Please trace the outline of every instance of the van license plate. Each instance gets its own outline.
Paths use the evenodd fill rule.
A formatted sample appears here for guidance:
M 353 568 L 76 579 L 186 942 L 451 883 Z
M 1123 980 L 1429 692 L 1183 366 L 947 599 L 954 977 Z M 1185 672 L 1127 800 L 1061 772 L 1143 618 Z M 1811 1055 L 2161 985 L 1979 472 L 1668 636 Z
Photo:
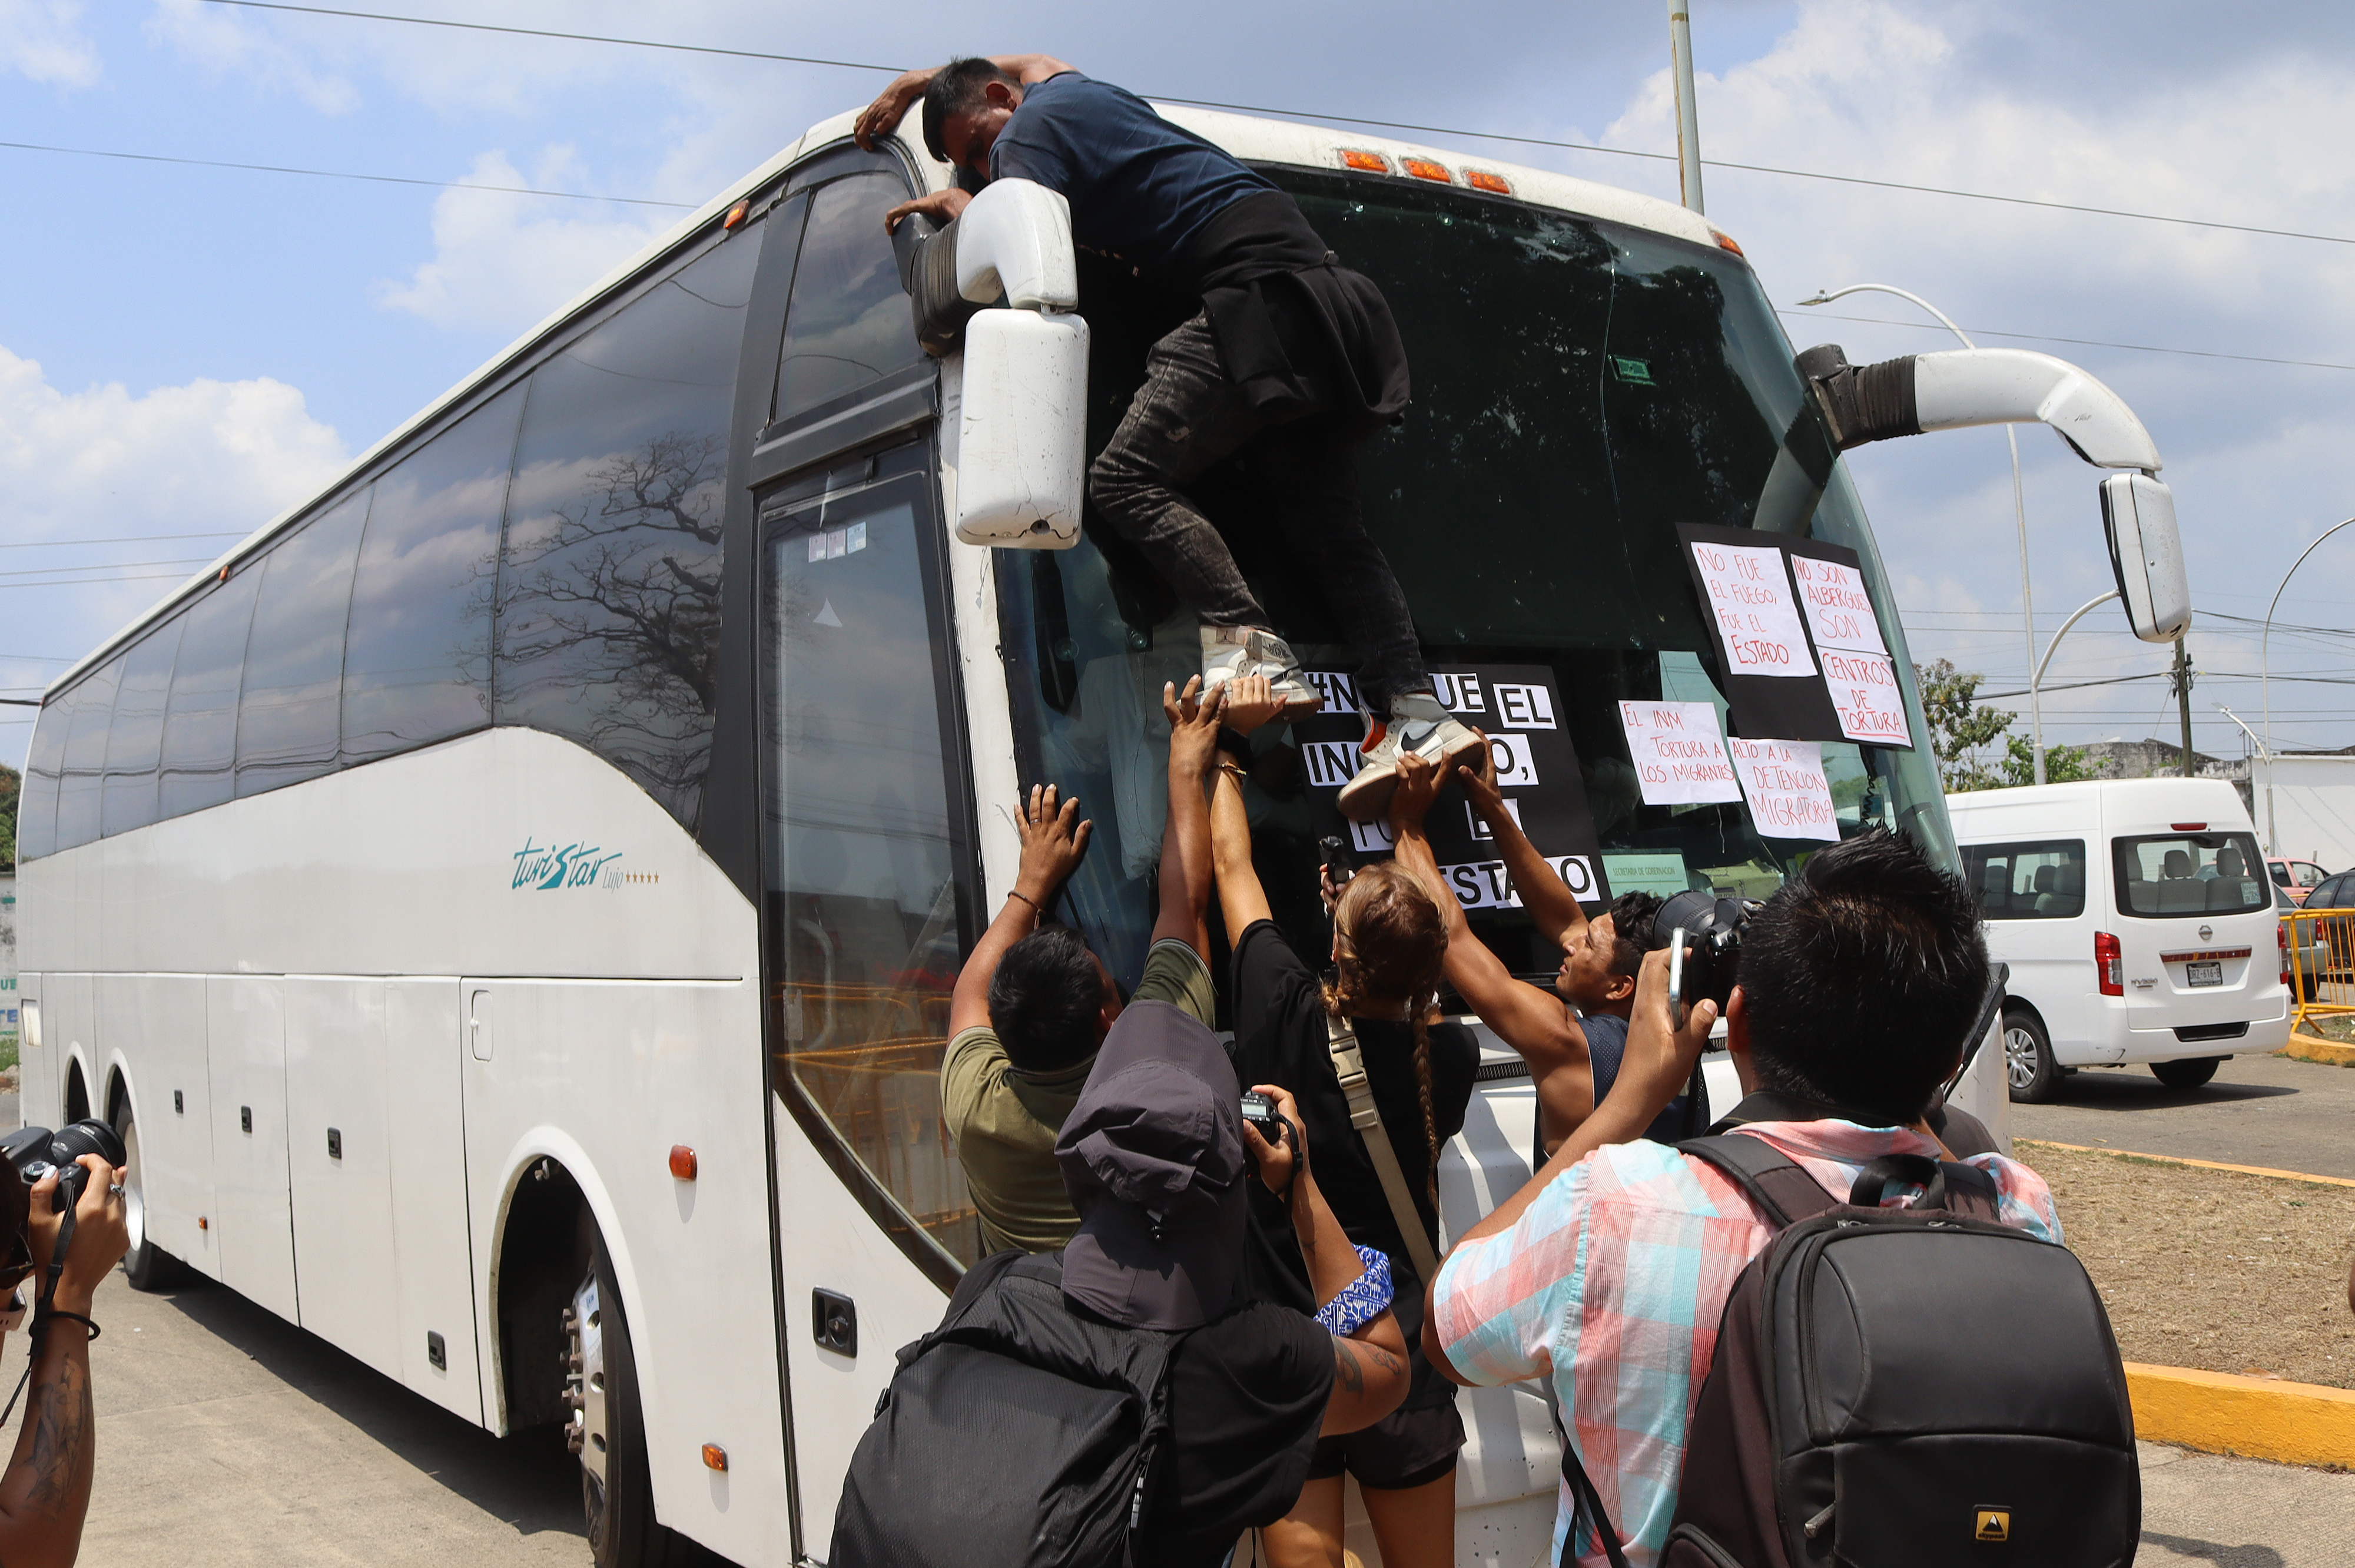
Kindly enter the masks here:
M 2222 961 L 2190 962 L 2187 965 L 2188 985 L 2192 987 L 2215 987 L 2222 985 Z

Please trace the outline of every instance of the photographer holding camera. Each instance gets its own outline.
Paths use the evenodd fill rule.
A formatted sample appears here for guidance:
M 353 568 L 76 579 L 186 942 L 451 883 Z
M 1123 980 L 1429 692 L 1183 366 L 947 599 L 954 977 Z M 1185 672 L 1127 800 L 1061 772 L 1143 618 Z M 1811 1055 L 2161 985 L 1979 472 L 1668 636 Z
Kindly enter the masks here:
M 16 1568 L 71 1564 L 77 1557 L 91 1489 L 95 1441 L 89 1344 L 100 1332 L 91 1314 L 95 1288 L 130 1248 L 120 1144 L 110 1127 L 91 1120 L 53 1134 L 30 1127 L 0 1141 L 0 1154 L 15 1170 L 0 1169 L 0 1235 L 8 1238 L 7 1262 L 0 1264 L 0 1290 L 15 1292 L 0 1322 L 0 1344 L 30 1307 L 33 1348 L 23 1424 L 13 1456 L 0 1479 L 0 1562 Z

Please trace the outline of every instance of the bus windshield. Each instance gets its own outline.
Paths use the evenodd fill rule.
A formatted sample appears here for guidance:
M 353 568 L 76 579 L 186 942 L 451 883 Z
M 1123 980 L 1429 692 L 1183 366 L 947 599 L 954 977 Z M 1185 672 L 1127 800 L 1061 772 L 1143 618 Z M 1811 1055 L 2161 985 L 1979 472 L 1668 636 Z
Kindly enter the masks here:
M 1862 511 L 1792 363 L 1792 349 L 1750 267 L 1732 253 L 1629 227 L 1450 188 L 1271 167 L 1339 257 L 1383 286 L 1412 360 L 1413 400 L 1403 422 L 1371 438 L 1359 459 L 1369 524 L 1405 589 L 1431 665 L 1542 667 L 1558 690 L 1612 892 L 1710 888 L 1763 898 L 1818 843 L 1764 835 L 1742 804 L 1645 805 L 1616 705 L 1622 699 L 1711 702 L 1726 717 L 1714 643 L 1680 551 L 1677 524 L 1760 528 L 1854 549 L 1898 673 L 1913 736 L 1926 737 L 1898 617 Z M 1092 518 L 1087 540 L 1068 552 L 999 552 L 1023 776 L 1077 790 L 1096 824 L 1096 848 L 1073 888 L 1076 915 L 1120 979 L 1132 983 L 1143 960 L 1162 816 L 1161 685 L 1197 667 L 1194 628 Z M 1955 858 L 1928 752 L 1838 742 L 1821 747 L 1840 833 L 1880 823 L 1906 829 L 1950 865 Z M 1290 568 L 1235 475 L 1212 474 L 1200 494 L 1274 620 L 1310 668 L 1353 668 L 1316 588 Z M 1298 943 L 1316 941 L 1317 833 L 1297 778 L 1263 754 L 1249 790 L 1259 867 L 1279 921 Z M 1475 908 L 1476 930 L 1517 973 L 1550 975 L 1560 957 L 1517 908 Z

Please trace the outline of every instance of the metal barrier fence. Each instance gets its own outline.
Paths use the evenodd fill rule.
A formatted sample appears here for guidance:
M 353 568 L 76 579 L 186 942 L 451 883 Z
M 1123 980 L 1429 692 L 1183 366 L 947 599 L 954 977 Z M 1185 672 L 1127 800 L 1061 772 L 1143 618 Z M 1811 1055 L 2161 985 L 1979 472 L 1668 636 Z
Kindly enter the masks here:
M 2296 1006 L 2293 1029 L 2306 1029 L 2308 1019 L 2355 1014 L 2355 910 L 2301 910 L 2286 911 L 2280 916 L 2288 976 Z

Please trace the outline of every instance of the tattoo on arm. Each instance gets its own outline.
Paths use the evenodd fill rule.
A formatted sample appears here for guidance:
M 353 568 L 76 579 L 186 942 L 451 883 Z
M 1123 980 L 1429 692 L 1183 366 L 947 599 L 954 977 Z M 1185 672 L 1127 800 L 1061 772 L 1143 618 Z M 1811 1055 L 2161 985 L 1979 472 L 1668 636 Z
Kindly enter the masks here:
M 1377 1369 L 1385 1373 L 1394 1375 L 1403 1370 L 1404 1364 L 1401 1360 L 1378 1346 L 1366 1344 L 1357 1347 L 1364 1355 L 1370 1359 Z
M 34 1483 L 25 1500 L 32 1509 L 54 1518 L 65 1510 L 79 1486 L 86 1488 L 91 1459 L 91 1440 L 93 1419 L 91 1390 L 85 1365 L 63 1357 L 55 1374 L 36 1377 L 31 1420 L 34 1429 L 29 1456 Z M 70 1331 L 80 1326 L 72 1325 L 51 1332 Z
M 1344 1339 L 1335 1339 L 1337 1376 L 1348 1393 L 1353 1397 L 1362 1395 L 1364 1389 L 1364 1376 L 1351 1342 Z

